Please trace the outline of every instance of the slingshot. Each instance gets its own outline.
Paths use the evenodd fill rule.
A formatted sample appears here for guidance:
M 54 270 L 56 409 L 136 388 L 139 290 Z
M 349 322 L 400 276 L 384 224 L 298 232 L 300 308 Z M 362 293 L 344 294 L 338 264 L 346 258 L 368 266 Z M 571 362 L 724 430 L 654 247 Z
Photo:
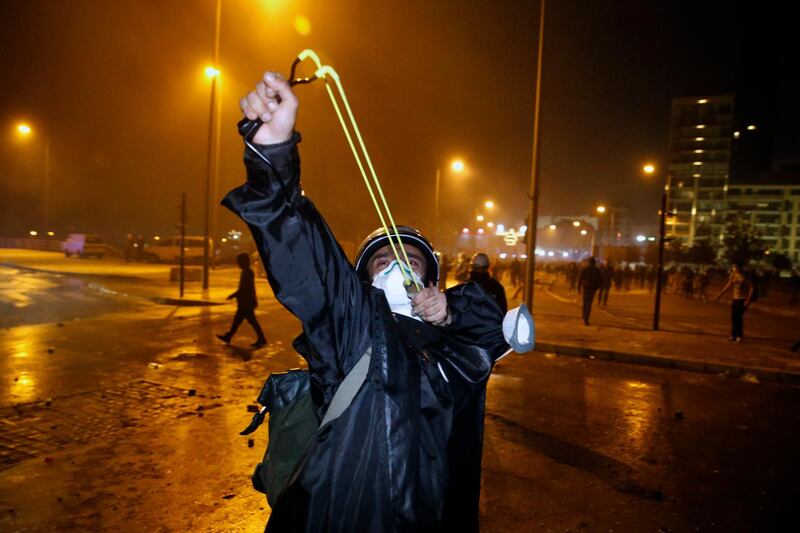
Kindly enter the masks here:
M 375 170 L 370 158 L 338 74 L 332 67 L 322 64 L 317 54 L 312 49 L 305 49 L 296 57 L 291 66 L 289 85 L 308 84 L 318 79 L 322 79 L 356 162 L 395 257 L 400 265 L 406 289 L 411 296 L 423 289 L 410 271 L 410 263 L 405 249 L 402 245 L 399 233 Z M 258 151 L 252 141 L 255 134 L 263 123 L 259 118 L 253 121 L 246 118 L 237 123 L 238 131 L 243 136 L 245 145 L 267 164 L 273 166 L 268 158 Z M 317 68 L 311 77 L 297 77 L 296 72 L 298 66 L 306 59 L 310 59 Z M 335 86 L 349 122 L 349 127 L 331 87 L 331 79 Z M 357 139 L 358 149 L 353 139 L 353 133 Z M 369 169 L 369 178 L 366 170 Z M 393 231 L 389 230 L 389 224 Z

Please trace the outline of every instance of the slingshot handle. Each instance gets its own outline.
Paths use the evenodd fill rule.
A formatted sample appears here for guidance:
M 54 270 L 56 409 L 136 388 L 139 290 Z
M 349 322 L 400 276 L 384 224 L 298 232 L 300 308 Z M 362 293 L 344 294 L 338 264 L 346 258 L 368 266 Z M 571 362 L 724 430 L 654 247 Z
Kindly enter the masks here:
M 239 133 L 247 142 L 251 142 L 255 134 L 263 123 L 262 119 L 250 120 L 245 117 L 237 123 L 237 128 Z M 296 77 L 296 70 L 301 61 L 299 57 L 296 57 L 291 66 L 290 73 L 289 86 L 292 87 L 298 84 L 307 84 L 317 79 L 317 75 L 315 73 L 313 76 L 300 78 Z

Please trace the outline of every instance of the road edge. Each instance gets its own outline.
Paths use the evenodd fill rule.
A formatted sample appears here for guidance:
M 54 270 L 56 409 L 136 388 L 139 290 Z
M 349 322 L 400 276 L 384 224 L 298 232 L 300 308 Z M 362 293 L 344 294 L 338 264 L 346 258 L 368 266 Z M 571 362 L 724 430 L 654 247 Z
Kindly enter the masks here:
M 712 361 L 702 361 L 650 354 L 641 354 L 593 348 L 582 346 L 570 345 L 537 341 L 534 350 L 538 352 L 548 352 L 560 355 L 632 364 L 700 373 L 715 374 L 725 374 L 735 377 L 739 377 L 750 374 L 763 381 L 792 385 L 800 385 L 800 372 L 753 366 L 731 364 Z

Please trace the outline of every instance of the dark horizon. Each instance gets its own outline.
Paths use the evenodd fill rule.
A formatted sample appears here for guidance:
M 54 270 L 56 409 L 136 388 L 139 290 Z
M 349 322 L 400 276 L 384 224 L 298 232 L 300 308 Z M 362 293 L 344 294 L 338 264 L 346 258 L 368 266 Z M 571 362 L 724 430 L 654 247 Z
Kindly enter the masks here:
M 339 71 L 397 219 L 430 229 L 436 168 L 459 156 L 469 170 L 465 178 L 443 178 L 443 216 L 455 225 L 467 223 L 475 206 L 489 197 L 499 205 L 498 221 L 510 226 L 523 224 L 530 171 L 538 5 L 515 2 L 370 3 L 350 1 L 333 6 L 323 2 L 259 3 L 224 1 L 220 53 L 221 129 L 219 183 L 214 202 L 243 180 L 241 139 L 235 133 L 239 99 L 268 67 L 287 72 L 295 53 L 310 46 Z M 202 70 L 212 57 L 214 3 L 142 2 L 123 6 L 84 1 L 64 3 L 1 1 L 0 10 L 7 27 L 0 39 L 4 77 L 0 102 L 0 161 L 1 233 L 17 235 L 38 221 L 41 137 L 45 130 L 51 145 L 54 225 L 102 233 L 116 241 L 127 231 L 168 233 L 176 225 L 180 192 L 188 192 L 190 233 L 201 233 L 209 94 Z M 790 109 L 788 19 L 764 6 L 747 10 L 721 3 L 644 5 L 629 0 L 606 5 L 573 1 L 548 4 L 545 38 L 540 214 L 547 215 L 590 214 L 598 203 L 631 206 L 634 223 L 655 224 L 659 184 L 640 175 L 640 163 L 665 158 L 671 98 L 737 91 L 742 100 L 756 113 L 770 118 L 777 134 L 773 155 L 797 158 L 795 109 Z M 356 240 L 376 225 L 371 205 L 321 85 L 298 88 L 305 189 L 343 240 Z M 32 122 L 39 138 L 20 144 L 11 129 L 21 118 Z M 241 225 L 218 206 L 217 234 Z M 293 26 L 299 14 L 311 21 L 311 33 L 302 37 Z

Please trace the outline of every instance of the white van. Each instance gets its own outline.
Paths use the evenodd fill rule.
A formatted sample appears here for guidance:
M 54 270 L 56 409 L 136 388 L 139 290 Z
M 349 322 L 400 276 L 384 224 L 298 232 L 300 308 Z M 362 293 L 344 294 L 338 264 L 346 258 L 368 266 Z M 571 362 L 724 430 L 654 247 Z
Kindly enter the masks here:
M 71 257 L 71 256 L 83 258 L 94 257 L 101 259 L 109 249 L 100 236 L 91 234 L 80 234 L 74 233 L 68 235 L 68 238 L 61 245 L 63 251 L 66 257 Z
M 145 258 L 150 261 L 169 263 L 178 263 L 180 260 L 180 236 L 153 240 L 145 245 Z M 203 257 L 203 236 L 186 236 L 184 243 L 184 251 L 186 263 L 194 263 L 198 264 L 202 263 Z M 213 258 L 213 242 L 209 238 L 209 256 Z

